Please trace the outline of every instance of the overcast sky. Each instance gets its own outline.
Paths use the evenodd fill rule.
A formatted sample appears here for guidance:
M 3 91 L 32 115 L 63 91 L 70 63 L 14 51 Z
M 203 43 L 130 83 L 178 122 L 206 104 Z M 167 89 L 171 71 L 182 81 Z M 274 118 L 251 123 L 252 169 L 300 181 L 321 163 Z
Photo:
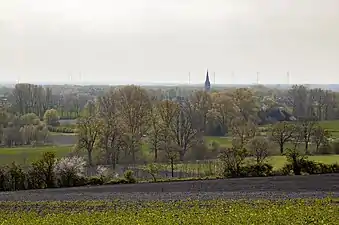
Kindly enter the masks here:
M 203 83 L 207 67 L 211 73 L 216 73 L 216 83 L 256 83 L 256 73 L 260 72 L 260 83 L 287 83 L 286 72 L 290 71 L 292 83 L 339 83 L 339 0 L 171 0 L 4 0 L 0 0 L 0 81 L 7 82 L 69 82 L 71 75 L 73 81 L 112 83 L 188 82 L 188 73 L 191 72 L 191 83 Z

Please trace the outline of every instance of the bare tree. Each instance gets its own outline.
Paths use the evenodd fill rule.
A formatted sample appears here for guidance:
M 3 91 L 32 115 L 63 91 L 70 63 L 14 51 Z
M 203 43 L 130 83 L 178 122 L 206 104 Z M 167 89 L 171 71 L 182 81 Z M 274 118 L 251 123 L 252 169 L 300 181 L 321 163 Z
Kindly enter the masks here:
M 122 88 L 118 90 L 119 106 L 119 113 L 125 128 L 125 138 L 127 149 L 132 155 L 132 159 L 135 164 L 136 161 L 136 150 L 140 149 L 142 136 L 145 134 L 148 128 L 150 113 L 151 106 L 149 97 L 146 90 L 138 86 L 130 85 Z
M 296 128 L 294 124 L 285 121 L 277 123 L 273 126 L 271 134 L 271 140 L 279 145 L 281 155 L 282 153 L 283 155 L 285 143 L 289 142 L 292 138 L 294 133 L 296 132 Z
M 330 133 L 326 130 L 320 126 L 318 125 L 316 125 L 313 129 L 312 135 L 313 133 L 311 140 L 315 143 L 316 147 L 316 152 L 318 152 L 319 148 L 322 144 L 327 144 L 328 140 L 329 136 L 330 138 Z
M 233 140 L 233 144 L 238 146 L 236 147 L 239 148 L 244 148 L 248 141 L 255 137 L 257 132 L 257 126 L 251 121 L 245 121 L 245 120 L 241 118 L 237 118 L 232 121 L 231 126 Z
M 230 124 L 232 120 L 235 116 L 235 106 L 231 96 L 228 94 L 224 92 L 219 92 L 217 93 L 213 93 L 212 96 L 212 108 L 208 111 L 208 116 L 214 120 L 222 127 L 225 132 L 226 133 Z
M 298 128 L 299 133 L 300 132 L 305 148 L 305 153 L 306 155 L 309 154 L 309 146 L 311 139 L 311 138 L 313 135 L 314 129 L 317 124 L 317 122 L 315 119 L 311 118 L 303 118 L 299 120 L 297 124 Z
M 159 109 L 158 105 L 162 103 L 161 102 L 157 102 L 155 106 L 153 106 L 151 110 L 150 127 L 148 138 L 148 141 L 150 145 L 151 150 L 154 152 L 154 161 L 156 162 L 158 159 L 158 150 L 160 149 L 161 139 L 161 133 L 162 129 L 161 124 L 161 120 L 158 109 Z
M 169 160 L 171 167 L 171 174 L 173 178 L 174 176 L 174 167 L 175 163 L 178 158 L 178 152 L 180 152 L 180 147 L 176 145 L 173 141 L 168 139 L 169 138 L 164 138 L 161 145 L 161 149 L 163 149 L 165 153 L 165 157 Z
M 87 152 L 89 165 L 91 166 L 93 165 L 92 160 L 92 155 L 96 141 L 99 139 L 99 136 L 101 132 L 102 124 L 100 120 L 95 116 L 91 115 L 87 115 L 80 117 L 77 122 L 77 127 L 78 137 L 77 146 L 79 149 L 83 149 Z
M 108 164 L 112 164 L 114 170 L 118 162 L 120 150 L 121 150 L 123 146 L 122 139 L 124 128 L 121 122 L 119 115 L 117 101 L 117 96 L 115 92 L 111 90 L 103 96 L 98 98 L 97 102 L 98 114 L 97 115 L 102 122 L 102 127 L 101 131 L 100 136 L 99 146 L 105 150 L 106 159 Z
M 172 178 L 174 175 L 174 166 L 175 162 L 178 158 L 178 152 L 180 151 L 180 147 L 176 143 L 175 138 L 175 134 L 173 131 L 172 127 L 175 125 L 176 117 L 178 114 L 180 109 L 178 103 L 168 100 L 160 101 L 157 105 L 156 104 L 159 118 L 159 129 L 160 127 L 159 134 L 160 148 L 165 154 L 166 159 L 171 163 Z
M 201 128 L 205 133 L 206 128 L 208 113 L 209 111 L 212 107 L 212 100 L 211 96 L 208 92 L 204 91 L 195 91 L 190 97 L 190 102 L 197 113 L 198 119 L 199 124 L 201 124 Z
M 184 161 L 184 157 L 188 150 L 194 146 L 197 141 L 201 138 L 201 130 L 199 126 L 196 121 L 196 113 L 189 101 L 184 101 L 179 103 L 179 110 L 176 111 L 177 113 L 174 118 L 173 123 L 171 127 L 171 131 L 173 134 L 176 144 L 180 147 L 179 156 L 180 161 Z
M 256 137 L 255 137 L 249 141 L 248 146 L 250 153 L 251 156 L 255 157 L 256 161 L 257 164 L 259 165 L 263 163 L 269 155 L 269 152 L 270 144 L 268 139 L 264 137 L 260 137 L 258 136 Z

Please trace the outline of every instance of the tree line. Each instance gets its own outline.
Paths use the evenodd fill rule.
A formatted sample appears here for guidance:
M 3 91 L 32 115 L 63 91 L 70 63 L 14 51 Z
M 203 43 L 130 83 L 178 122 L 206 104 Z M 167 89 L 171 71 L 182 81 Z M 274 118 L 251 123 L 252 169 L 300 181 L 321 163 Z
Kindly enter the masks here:
M 12 113 L 23 115 L 29 113 L 34 113 L 42 119 L 44 112 L 48 109 L 54 108 L 58 111 L 60 118 L 69 119 L 76 119 L 84 108 L 88 101 L 94 100 L 97 96 L 103 96 L 106 92 L 110 90 L 111 86 L 88 86 L 66 85 L 48 85 L 44 86 L 24 83 L 19 83 L 12 89 L 8 88 L 4 88 L 4 95 L 11 107 Z M 249 87 L 260 103 L 261 111 L 268 108 L 280 106 L 289 108 L 294 116 L 299 117 L 304 117 L 315 116 L 320 120 L 333 120 L 339 118 L 338 93 L 333 91 L 316 88 L 311 89 L 304 85 L 295 85 L 291 88 L 286 90 L 280 89 L 268 88 L 260 85 Z M 173 99 L 179 96 L 187 98 L 199 88 L 190 86 L 177 88 L 169 87 L 143 87 L 151 95 L 155 95 L 159 99 Z M 218 88 L 212 92 L 223 92 L 224 88 Z M 236 88 L 228 88 L 228 90 L 232 90 Z M 122 88 L 118 86 L 114 88 Z

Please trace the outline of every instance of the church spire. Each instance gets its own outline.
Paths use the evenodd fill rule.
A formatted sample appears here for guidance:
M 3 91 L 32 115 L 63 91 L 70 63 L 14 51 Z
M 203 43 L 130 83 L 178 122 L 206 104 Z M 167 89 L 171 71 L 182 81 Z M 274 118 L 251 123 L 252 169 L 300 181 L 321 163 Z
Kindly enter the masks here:
M 208 69 L 207 71 L 205 83 L 205 88 L 204 86 L 205 90 L 206 91 L 210 91 L 211 86 L 209 78 Z

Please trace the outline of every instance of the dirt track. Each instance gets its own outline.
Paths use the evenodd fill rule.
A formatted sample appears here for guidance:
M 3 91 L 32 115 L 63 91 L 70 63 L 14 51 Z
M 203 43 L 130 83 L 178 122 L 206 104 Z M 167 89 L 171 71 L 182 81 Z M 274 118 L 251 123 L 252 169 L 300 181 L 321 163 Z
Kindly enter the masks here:
M 219 180 L 197 181 L 176 182 L 166 183 L 152 183 L 121 185 L 113 185 L 56 189 L 8 192 L 0 193 L 0 201 L 16 200 L 23 201 L 66 200 L 107 200 L 122 199 L 131 201 L 136 200 L 176 200 L 189 198 L 192 199 L 214 199 L 218 198 L 237 199 L 254 199 L 263 198 L 267 199 L 290 198 L 300 198 L 309 197 L 322 198 L 330 195 L 335 197 L 339 197 L 339 174 L 331 174 L 327 175 L 291 176 L 279 177 L 257 178 L 247 178 Z

